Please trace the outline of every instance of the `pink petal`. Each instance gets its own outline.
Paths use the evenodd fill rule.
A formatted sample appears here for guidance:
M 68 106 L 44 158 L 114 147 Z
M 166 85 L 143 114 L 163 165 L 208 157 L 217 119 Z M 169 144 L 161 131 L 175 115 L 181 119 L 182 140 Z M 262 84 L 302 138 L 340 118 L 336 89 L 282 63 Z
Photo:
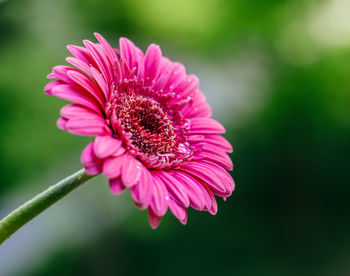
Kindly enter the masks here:
M 190 135 L 192 136 L 188 136 L 188 140 L 191 144 L 202 143 L 203 143 L 206 136 L 202 135 Z
M 199 210 L 203 210 L 206 205 L 207 205 L 207 201 L 210 200 L 208 196 L 206 191 L 198 181 L 191 177 L 189 175 L 179 171 L 173 171 L 172 170 L 171 175 L 176 179 L 186 188 L 187 192 L 190 202 L 190 206 L 195 209 Z
M 56 78 L 57 78 L 68 84 L 73 83 L 67 74 L 68 71 L 76 71 L 78 70 L 74 68 L 69 66 L 63 65 L 59 65 L 54 67 L 53 66 L 52 72 L 55 77 Z
M 119 156 L 125 153 L 126 151 L 125 147 L 123 146 L 119 147 L 112 155 L 113 156 Z
M 113 137 L 109 135 L 107 136 L 99 136 L 95 139 L 94 148 L 95 153 L 97 157 L 102 159 L 107 157 L 115 153 L 122 145 L 122 141 Z
M 233 151 L 232 146 L 225 138 L 219 135 L 206 135 L 205 138 L 204 142 L 208 144 L 216 146 L 221 148 L 227 152 L 230 153 Z
M 96 175 L 101 173 L 101 167 L 100 165 L 98 166 L 93 165 L 89 166 L 85 166 L 85 170 L 86 174 L 91 175 Z
M 47 84 L 44 89 L 44 92 L 49 95 L 53 95 L 51 93 L 52 89 L 58 85 L 64 84 L 64 82 L 60 80 L 56 80 L 54 81 L 53 81 Z
M 95 164 L 97 158 L 96 157 L 93 150 L 93 143 L 95 142 L 92 142 L 88 144 L 83 151 L 81 156 L 81 160 L 82 164 L 87 165 Z
M 197 155 L 197 156 L 202 159 L 210 161 L 217 164 L 221 166 L 227 170 L 232 171 L 233 169 L 233 165 L 232 161 L 225 151 L 223 151 L 214 147 L 203 146 L 202 151 Z
M 84 74 L 80 72 L 75 71 L 68 71 L 67 74 L 73 82 L 74 82 L 89 93 L 100 105 L 100 106 L 104 106 L 104 105 L 106 98 L 102 93 L 99 87 L 97 87 L 95 83 L 88 77 Z
M 218 178 L 214 170 L 209 166 L 199 162 L 194 161 L 184 164 L 181 168 L 181 170 L 186 172 L 192 175 L 201 181 L 201 180 L 205 182 L 209 187 L 215 191 L 217 191 L 220 193 L 225 193 L 226 189 L 224 185 Z
M 192 95 L 190 94 L 194 94 L 197 90 L 199 86 L 199 80 L 197 76 L 193 75 L 189 75 L 178 85 L 174 91 L 181 94 L 182 97 L 186 97 Z
M 58 128 L 60 128 L 62 130 L 66 130 L 66 127 L 67 119 L 60 117 L 57 121 L 56 123 Z
M 225 186 L 228 193 L 233 193 L 231 192 L 235 189 L 235 185 L 234 181 L 231 176 L 225 169 L 218 165 L 212 162 L 204 161 L 199 161 L 197 162 L 202 163 L 206 165 L 207 166 L 211 166 L 213 171 L 215 171 L 217 176 L 220 180 Z M 230 195 L 225 195 L 228 196 Z
M 107 178 L 111 179 L 118 178 L 121 174 L 122 167 L 124 163 L 124 156 L 119 156 L 117 157 L 112 157 L 105 160 L 103 166 L 103 172 L 106 176 Z
M 171 73 L 172 62 L 167 58 L 163 57 L 161 60 L 160 67 L 160 73 L 156 80 L 155 81 L 152 87 L 155 91 L 159 91 L 162 90 L 168 81 L 170 77 Z
M 179 204 L 185 207 L 188 207 L 190 202 L 185 188 L 183 186 L 181 182 L 177 181 L 177 179 L 173 177 L 168 173 L 164 171 L 159 171 L 157 175 L 163 182 L 167 188 L 168 192 L 173 196 L 173 198 L 177 200 Z
M 181 223 L 185 225 L 187 222 L 187 209 L 178 205 L 176 202 L 171 199 L 169 201 L 169 208 L 174 215 Z
M 163 216 L 157 216 L 150 207 L 149 209 L 148 207 L 148 215 L 150 226 L 154 229 L 156 229 L 159 225 L 161 221 L 162 217 Z
M 51 90 L 51 94 L 54 96 L 73 102 L 82 105 L 91 109 L 97 112 L 97 113 L 101 113 L 102 108 L 91 95 L 88 94 L 83 90 L 76 87 L 72 87 L 71 85 L 57 85 Z
M 143 165 L 137 160 L 133 157 L 129 155 L 125 155 L 124 160 L 124 162 L 122 168 L 122 179 L 123 183 L 126 187 L 130 187 L 136 184 L 140 179 Z
M 139 60 L 137 74 L 137 82 L 139 83 L 143 83 L 144 79 L 145 79 L 144 75 L 145 73 L 145 69 L 144 60 L 145 58 L 142 52 L 141 53 L 140 55 L 139 53 L 139 58 L 138 58 Z
M 191 134 L 220 134 L 225 133 L 225 129 L 220 123 L 213 119 L 209 118 L 192 118 L 191 121 Z
M 185 68 L 182 64 L 177 62 L 173 62 L 171 71 L 170 76 L 167 83 L 163 89 L 166 92 L 172 92 L 186 77 L 186 72 Z
M 150 206 L 157 216 L 163 216 L 166 212 L 168 207 L 168 203 L 169 197 L 167 190 L 163 182 L 157 177 L 155 173 L 152 172 L 153 180 L 153 198 Z
M 51 72 L 51 74 L 50 72 L 47 76 L 48 79 L 55 79 L 56 77 L 56 75 L 55 74 Z
M 94 111 L 90 109 L 80 105 L 76 104 L 70 104 L 65 106 L 60 110 L 60 112 L 61 116 L 68 119 L 76 118 L 85 119 L 93 119 L 98 120 L 102 119 L 101 116 Z
M 90 66 L 96 67 L 97 65 L 94 59 L 91 55 L 89 51 L 85 48 L 80 46 L 72 45 L 68 45 L 67 48 L 70 53 L 76 58 L 80 60 L 86 64 Z
M 152 44 L 148 47 L 148 48 L 145 55 L 144 64 L 145 70 L 144 74 L 144 78 L 147 80 L 148 78 L 151 83 L 154 80 L 157 75 L 159 71 L 160 63 L 162 56 L 161 50 L 160 49 L 158 45 Z
M 92 142 L 86 146 L 81 155 L 81 161 L 85 168 L 87 174 L 94 175 L 99 174 L 102 170 L 102 165 L 101 160 L 97 159 L 93 151 L 93 143 L 95 142 Z
M 139 182 L 135 185 L 131 187 L 131 194 L 134 200 L 138 205 L 141 209 L 147 208 L 152 198 L 153 184 L 153 178 L 146 167 L 143 166 L 143 167 L 141 175 Z
M 116 53 L 112 47 L 110 45 L 100 34 L 96 33 L 94 33 L 95 36 L 100 43 L 101 46 L 104 50 L 106 56 L 110 63 L 111 64 L 113 64 L 114 61 L 118 59 L 118 57 Z
M 193 106 L 185 116 L 192 118 L 200 117 L 209 118 L 212 116 L 212 112 L 210 106 L 209 106 L 203 93 L 199 91 L 197 91 L 192 97 L 193 102 L 194 102 Z
M 188 117 L 186 115 L 187 110 L 189 110 L 191 109 L 193 104 L 193 100 L 189 97 L 187 97 L 187 98 L 179 100 L 176 99 L 175 101 L 171 103 L 172 109 L 173 111 L 177 112 L 181 111 L 184 117 Z
M 204 185 L 203 187 L 206 189 L 211 201 L 211 205 L 209 209 L 208 208 L 209 213 L 213 214 L 211 215 L 216 215 L 218 209 L 217 202 L 214 195 L 210 189 L 210 188 Z
M 109 83 L 112 79 L 112 75 L 111 68 L 105 55 L 98 46 L 98 45 L 91 42 L 92 41 L 84 40 L 83 42 L 86 48 L 87 48 L 91 55 L 94 59 L 97 65 L 97 69 L 101 72 L 106 82 Z
M 98 85 L 101 90 L 105 100 L 109 99 L 110 93 L 109 86 L 108 88 L 108 83 L 106 83 L 102 75 L 98 70 L 93 67 L 91 67 L 91 71 L 92 77 L 94 80 Z
M 88 75 L 91 75 L 91 71 L 90 66 L 81 60 L 77 58 L 72 57 L 68 57 L 67 56 L 66 61 L 80 70 Z
M 118 195 L 122 193 L 125 189 L 125 188 L 120 178 L 116 178 L 114 179 L 110 179 L 109 181 L 109 185 L 110 189 L 113 194 Z
M 206 118 L 210 118 L 212 115 L 212 111 L 210 107 L 207 103 L 202 103 L 204 104 L 198 104 L 188 111 L 190 111 L 187 115 L 186 113 L 186 117 L 193 118 L 202 117 Z
M 135 67 L 137 67 L 139 62 L 138 57 L 137 51 L 137 47 L 129 40 L 125 38 L 120 38 L 119 42 L 120 48 L 120 53 L 121 57 L 125 60 L 128 66 L 131 70 Z
M 99 120 L 95 119 L 81 119 L 79 118 L 75 119 L 76 118 L 69 120 L 66 124 L 66 129 L 70 132 L 74 134 L 86 136 L 96 136 L 105 135 L 108 133 L 106 129 L 106 125 L 102 119 Z

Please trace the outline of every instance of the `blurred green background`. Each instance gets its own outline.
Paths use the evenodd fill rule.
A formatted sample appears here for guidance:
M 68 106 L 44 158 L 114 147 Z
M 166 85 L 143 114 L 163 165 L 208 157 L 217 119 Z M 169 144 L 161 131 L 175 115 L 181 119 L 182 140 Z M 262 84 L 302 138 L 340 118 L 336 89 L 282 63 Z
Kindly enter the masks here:
M 157 230 L 151 230 L 148 225 L 146 212 L 138 211 L 127 192 L 117 198 L 109 193 L 106 179 L 99 177 L 80 188 L 27 225 L 0 247 L 0 275 L 242 275 L 350 275 L 350 176 L 350 0 L 273 0 L 269 1 L 219 0 L 119 0 L 22 0 L 0 0 L 0 176 L 0 215 L 5 216 L 9 211 L 63 177 L 80 168 L 80 153 L 90 138 L 75 136 L 58 130 L 55 124 L 64 101 L 44 95 L 43 88 L 48 81 L 44 78 L 55 64 L 65 64 L 64 58 L 68 55 L 66 44 L 80 44 L 83 39 L 94 40 L 92 32 L 100 32 L 116 47 L 119 36 L 127 36 L 144 50 L 150 42 L 159 44 L 166 56 L 184 63 L 188 72 L 197 74 L 201 80 L 201 87 L 213 109 L 214 117 L 222 122 L 227 130 L 226 136 L 234 146 L 233 158 L 235 166 L 233 174 L 238 188 L 226 202 L 219 200 L 219 213 L 214 217 L 206 213 L 190 211 L 188 225 L 184 227 L 168 214 Z

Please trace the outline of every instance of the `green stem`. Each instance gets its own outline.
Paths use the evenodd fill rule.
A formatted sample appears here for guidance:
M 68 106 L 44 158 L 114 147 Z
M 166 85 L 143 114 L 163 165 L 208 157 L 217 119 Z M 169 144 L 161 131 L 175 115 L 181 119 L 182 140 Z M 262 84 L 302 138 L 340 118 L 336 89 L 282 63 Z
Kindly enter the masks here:
M 46 209 L 62 198 L 80 185 L 93 177 L 86 174 L 84 169 L 83 169 L 75 173 L 62 180 L 36 196 L 19 207 L 12 212 L 7 216 L 0 221 L 0 245 L 6 240 L 21 227 L 38 215 Z

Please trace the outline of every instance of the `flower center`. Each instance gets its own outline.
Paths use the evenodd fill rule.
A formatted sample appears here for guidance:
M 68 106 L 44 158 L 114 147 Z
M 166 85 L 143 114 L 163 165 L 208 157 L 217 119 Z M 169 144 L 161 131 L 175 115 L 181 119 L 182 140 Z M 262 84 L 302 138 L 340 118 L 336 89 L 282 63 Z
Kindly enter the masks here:
M 192 154 L 189 144 L 186 141 L 185 129 L 181 120 L 174 118 L 169 110 L 165 111 L 157 101 L 150 97 L 127 92 L 116 93 L 110 102 L 107 112 L 112 130 L 119 137 L 124 140 L 128 152 L 143 162 L 148 168 L 164 168 L 173 166 L 189 158 Z

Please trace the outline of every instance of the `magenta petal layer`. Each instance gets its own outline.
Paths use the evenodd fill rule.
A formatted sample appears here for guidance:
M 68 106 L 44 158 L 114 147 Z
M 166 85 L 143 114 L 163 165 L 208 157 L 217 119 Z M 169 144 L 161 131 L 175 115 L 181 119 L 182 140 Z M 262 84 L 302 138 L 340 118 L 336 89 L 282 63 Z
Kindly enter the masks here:
M 220 135 L 225 133 L 225 128 L 218 122 L 211 118 L 211 110 L 204 95 L 199 89 L 199 79 L 194 75 L 188 75 L 184 66 L 163 56 L 159 45 L 151 44 L 144 53 L 125 37 L 119 40 L 119 49 L 112 47 L 100 34 L 95 34 L 98 42 L 83 41 L 84 46 L 68 45 L 68 49 L 73 56 L 66 59 L 72 66 L 60 65 L 54 67 L 48 78 L 53 79 L 44 89 L 46 94 L 64 99 L 72 102 L 61 109 L 61 116 L 56 123 L 59 128 L 74 134 L 97 137 L 84 150 L 81 156 L 81 161 L 87 173 L 91 175 L 102 173 L 108 178 L 111 192 L 117 195 L 129 188 L 133 199 L 138 208 L 147 209 L 151 228 L 156 228 L 168 209 L 183 224 L 187 223 L 187 207 L 213 214 L 217 213 L 217 204 L 215 196 L 225 199 L 232 194 L 235 186 L 232 178 L 228 172 L 234 168 L 228 153 L 232 153 L 232 145 Z

